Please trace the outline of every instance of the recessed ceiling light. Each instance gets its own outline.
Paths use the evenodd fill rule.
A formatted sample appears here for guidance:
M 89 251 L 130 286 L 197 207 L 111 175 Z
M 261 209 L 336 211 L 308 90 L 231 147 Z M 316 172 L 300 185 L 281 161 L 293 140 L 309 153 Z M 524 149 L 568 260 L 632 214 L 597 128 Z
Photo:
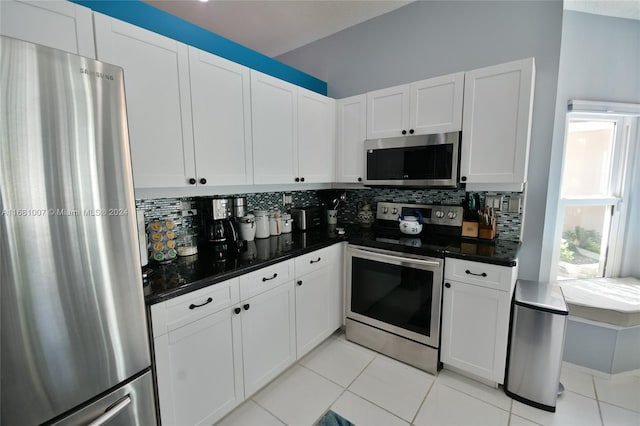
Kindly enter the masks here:
M 205 3 L 209 1 L 210 0 L 198 0 L 201 2 Z

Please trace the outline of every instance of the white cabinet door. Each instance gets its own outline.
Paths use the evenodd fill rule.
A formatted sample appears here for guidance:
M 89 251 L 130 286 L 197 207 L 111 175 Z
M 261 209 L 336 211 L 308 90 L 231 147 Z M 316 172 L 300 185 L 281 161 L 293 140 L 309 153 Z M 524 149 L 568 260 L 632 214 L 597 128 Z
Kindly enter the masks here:
M 406 134 L 409 128 L 410 90 L 410 84 L 373 91 L 367 93 L 367 139 L 371 139 L 395 137 L 403 136 L 403 130 Z
M 366 105 L 366 95 L 360 95 L 342 99 L 336 101 L 337 128 L 336 153 L 336 182 L 358 183 L 363 181 L 364 173 L 364 141 L 367 137 L 367 133 L 366 116 L 367 112 Z
M 315 271 L 296 278 L 296 334 L 297 354 L 298 360 L 325 339 L 335 330 L 331 328 L 331 310 L 332 288 L 330 280 L 330 268 L 327 266 Z
M 410 108 L 409 131 L 413 130 L 415 134 L 428 134 L 460 131 L 462 127 L 462 116 L 464 84 L 464 72 L 452 74 L 411 83 L 410 94 L 411 101 Z
M 527 59 L 475 70 L 465 73 L 464 114 L 461 148 L 461 165 L 460 169 L 461 181 L 467 183 L 467 189 L 482 190 L 498 190 L 521 191 L 526 181 L 533 100 L 535 72 L 534 58 Z
M 0 33 L 4 35 L 91 58 L 95 58 L 93 24 L 91 10 L 87 8 L 65 1 L 29 1 L 1 0 L 0 5 Z
M 240 185 L 253 184 L 253 172 L 251 135 L 250 72 L 248 68 L 195 48 L 189 46 L 189 56 L 193 125 L 197 179 L 199 185 Z M 203 178 L 207 183 L 201 184 Z
M 254 180 L 255 184 L 270 184 L 293 183 L 298 176 L 297 129 L 298 112 L 297 107 L 297 89 L 294 85 L 251 69 L 251 92 Z
M 242 311 L 240 315 L 242 322 L 242 342 L 244 365 L 244 387 L 246 395 L 251 395 L 291 365 L 296 359 L 295 326 L 295 297 L 294 282 L 290 281 L 280 286 L 242 302 Z
M 230 307 L 221 311 L 169 332 L 154 339 L 154 345 L 159 401 L 162 425 L 175 425 L 213 424 L 245 399 L 242 378 L 242 359 L 241 348 L 238 343 L 241 339 L 240 317 L 233 314 Z
M 301 181 L 307 183 L 328 183 L 333 181 L 334 171 L 335 131 L 335 100 L 303 88 L 297 88 L 298 96 L 298 174 Z
M 506 351 L 508 334 L 510 299 L 509 292 L 490 289 L 446 279 L 443 291 L 441 359 L 445 365 L 449 365 L 494 382 L 503 384 L 506 358 Z
M 186 45 L 157 34 L 101 14 L 94 13 L 97 59 L 123 67 L 124 72 L 127 112 L 135 188 L 180 187 L 188 185 L 189 179 L 195 179 L 191 109 L 188 67 L 188 50 Z

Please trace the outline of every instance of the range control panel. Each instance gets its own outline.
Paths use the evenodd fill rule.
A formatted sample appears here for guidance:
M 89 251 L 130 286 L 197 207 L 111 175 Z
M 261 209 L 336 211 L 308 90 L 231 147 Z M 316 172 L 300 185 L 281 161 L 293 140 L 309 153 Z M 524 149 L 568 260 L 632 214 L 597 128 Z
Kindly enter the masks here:
M 396 221 L 401 216 L 422 216 L 423 224 L 453 226 L 462 227 L 463 210 L 462 206 L 414 204 L 388 202 L 377 202 L 376 219 L 383 220 Z

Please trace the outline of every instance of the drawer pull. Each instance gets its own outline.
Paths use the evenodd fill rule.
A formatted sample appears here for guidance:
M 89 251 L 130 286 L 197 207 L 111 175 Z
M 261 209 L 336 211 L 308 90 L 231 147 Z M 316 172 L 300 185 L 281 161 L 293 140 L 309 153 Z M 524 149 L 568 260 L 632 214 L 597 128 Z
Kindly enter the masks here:
M 210 297 L 203 303 L 198 305 L 194 304 L 191 304 L 189 307 L 189 309 L 193 310 L 193 309 L 201 307 L 206 305 L 212 302 L 214 300 Z
M 321 261 L 321 257 L 318 257 L 317 260 L 310 260 L 310 262 L 308 263 L 313 264 Z
M 245 311 L 250 309 L 250 304 L 244 304 L 243 307 Z
M 241 308 L 240 307 L 236 307 L 235 309 L 234 307 L 234 313 L 236 314 L 240 314 L 241 310 Z
M 264 282 L 274 279 L 279 275 L 276 273 L 274 273 L 272 277 L 269 278 L 263 277 L 262 280 Z
M 487 274 L 484 272 L 483 272 L 480 274 L 474 273 L 469 270 L 466 270 L 465 273 L 469 275 L 479 276 L 483 277 L 487 277 Z
M 447 283 L 444 284 L 446 288 L 450 288 L 451 286 L 451 284 L 447 282 Z

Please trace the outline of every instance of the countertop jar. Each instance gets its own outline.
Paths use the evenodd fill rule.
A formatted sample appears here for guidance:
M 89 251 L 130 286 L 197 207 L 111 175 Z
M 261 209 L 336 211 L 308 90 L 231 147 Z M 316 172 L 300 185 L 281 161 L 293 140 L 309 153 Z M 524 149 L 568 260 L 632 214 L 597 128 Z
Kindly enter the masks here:
M 282 221 L 281 214 L 279 211 L 275 211 L 270 214 L 269 219 L 269 223 L 270 235 L 272 236 L 276 236 L 281 234 L 282 232 Z
M 256 231 L 255 237 L 260 239 L 261 238 L 268 238 L 270 235 L 269 221 L 268 212 L 265 210 L 254 210 L 255 219 L 255 223 Z
M 290 214 L 286 213 L 285 212 L 282 216 L 281 232 L 284 233 L 288 233 L 292 232 L 292 228 L 293 220 Z

